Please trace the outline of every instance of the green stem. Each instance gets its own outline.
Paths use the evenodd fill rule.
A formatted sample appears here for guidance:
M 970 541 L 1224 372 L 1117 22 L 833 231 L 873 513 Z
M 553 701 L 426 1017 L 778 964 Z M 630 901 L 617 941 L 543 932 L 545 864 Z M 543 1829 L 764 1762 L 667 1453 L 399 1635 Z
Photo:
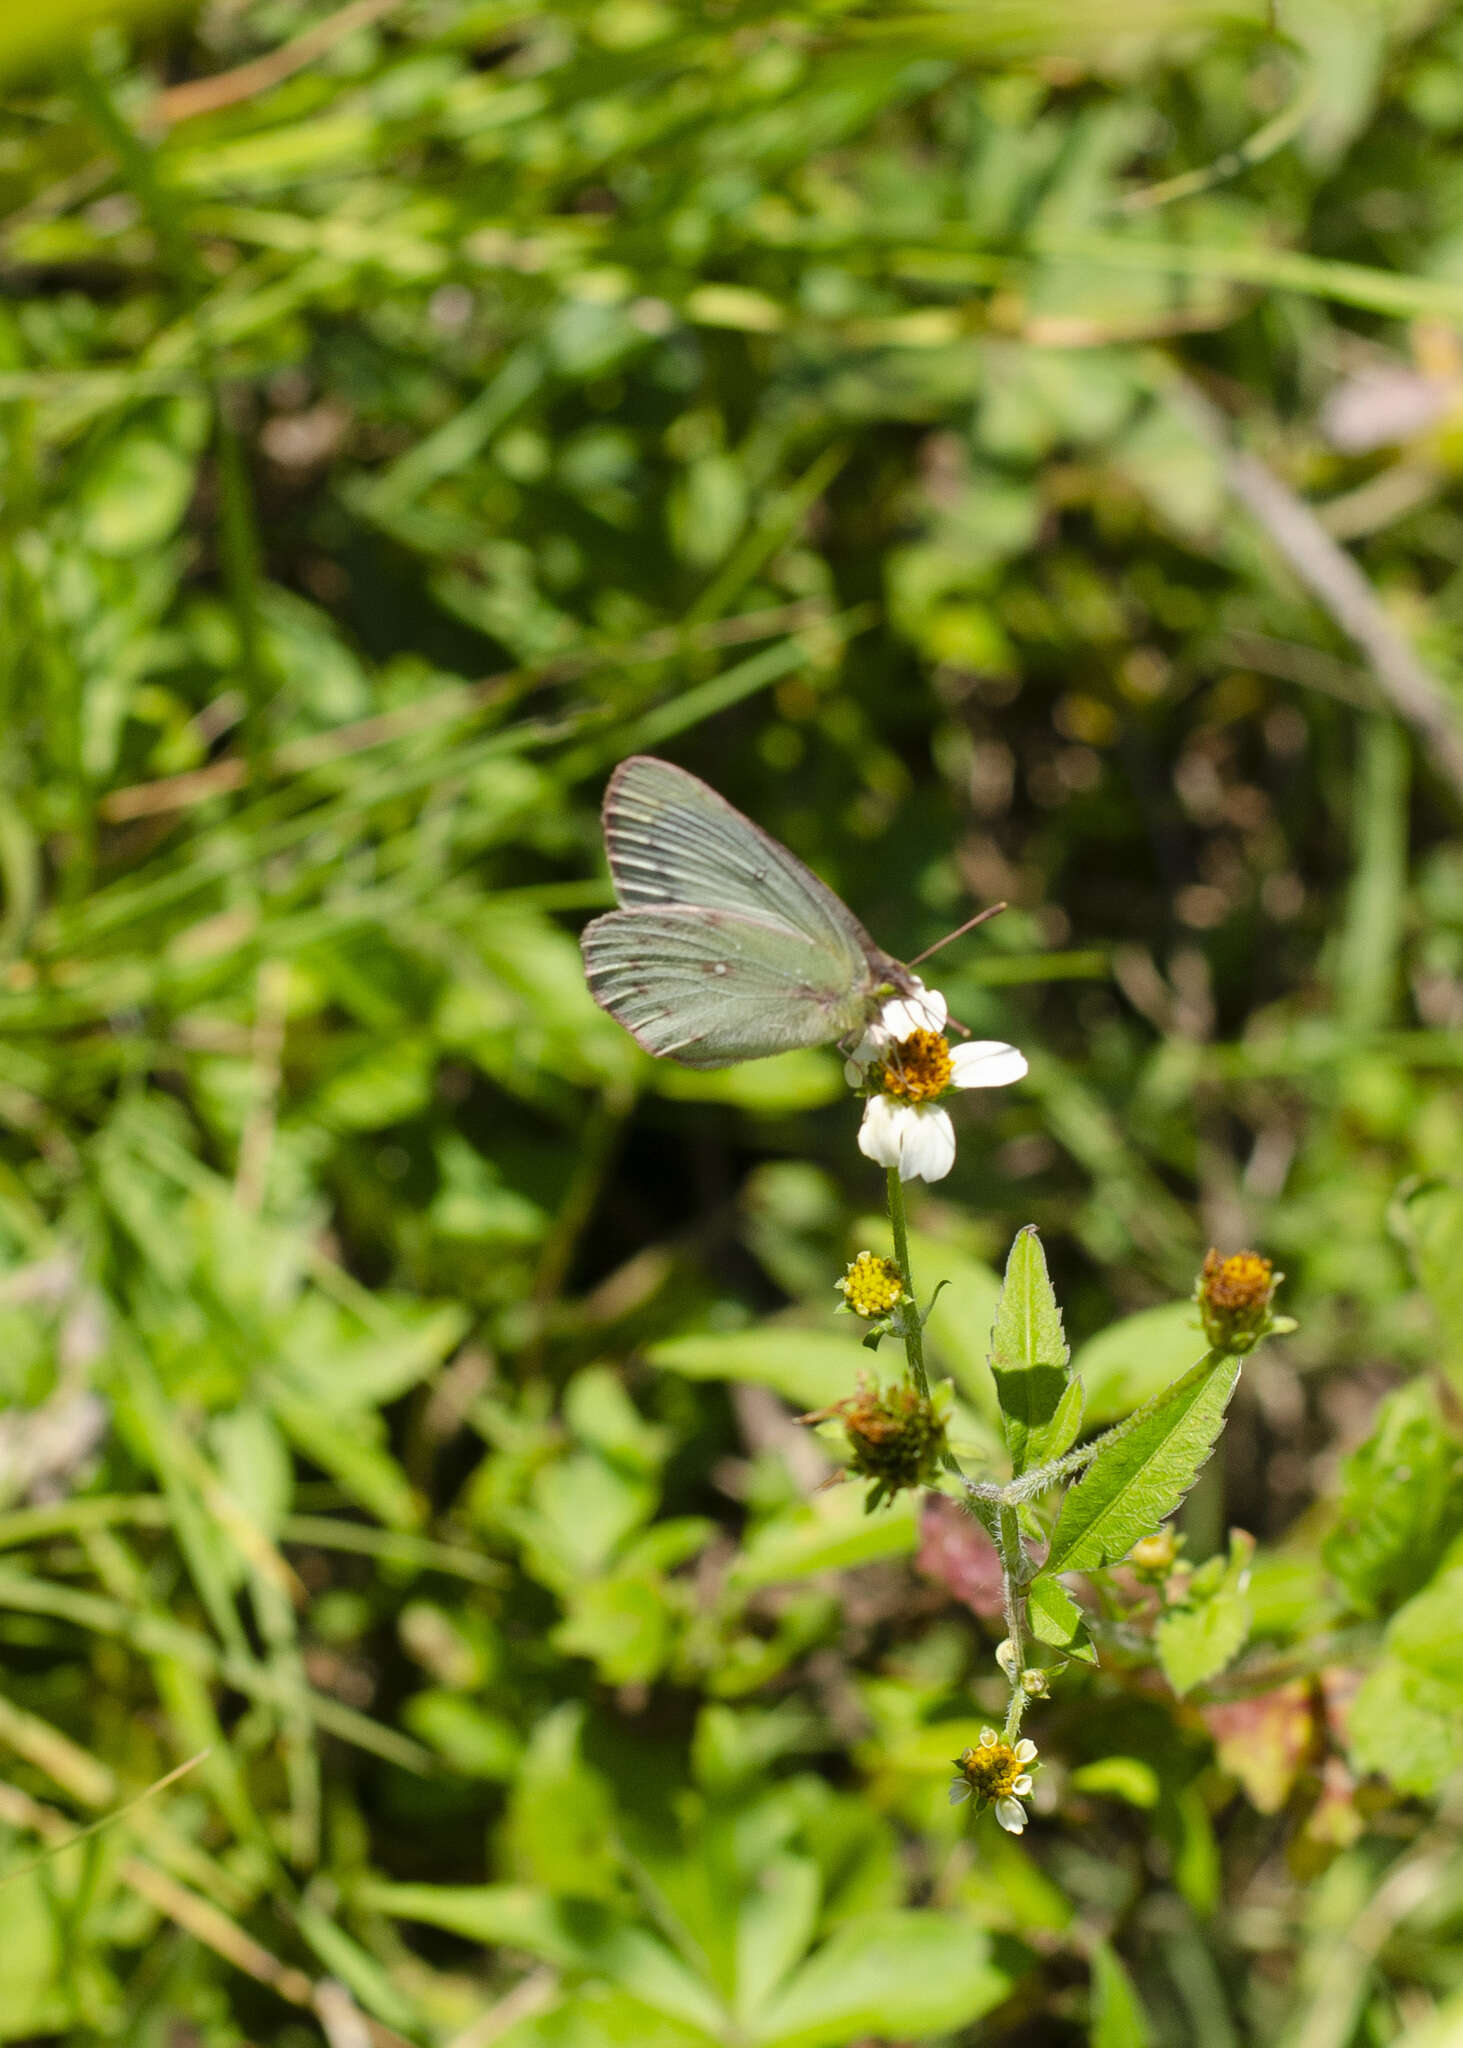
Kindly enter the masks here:
M 1013 1674 L 1011 1678 L 1012 1693 L 1008 1706 L 1005 1735 L 1009 1742 L 1019 1726 L 1025 1696 L 1019 1680 L 1025 1664 L 1022 1600 L 1018 1572 L 1025 1559 L 1017 1508 L 1003 1504 L 997 1518 L 997 1539 L 1002 1568 L 1003 1598 L 1007 1634 L 1012 1650 Z
M 902 1182 L 897 1167 L 887 1169 L 888 1202 L 895 1262 L 902 1277 L 908 1299 L 900 1323 L 910 1374 L 919 1393 L 927 1401 L 930 1397 L 930 1389 L 924 1356 L 922 1324 L 915 1297 L 910 1264 L 906 1208 Z
M 959 1478 L 966 1489 L 972 1507 L 995 1542 L 1001 1562 L 1003 1602 L 1008 1638 L 1013 1646 L 1015 1674 L 1006 1719 L 1006 1740 L 1013 1740 L 1027 1700 L 1018 1679 L 1025 1662 L 1021 1588 L 1024 1578 L 1025 1556 L 1016 1506 L 998 1492 L 999 1508 L 992 1510 L 992 1492 L 966 1477 L 953 1453 L 947 1449 L 942 1460 L 947 1470 Z M 896 1167 L 887 1169 L 888 1202 L 895 1259 L 907 1296 L 900 1322 L 910 1377 L 924 1401 L 930 1400 L 930 1386 L 923 1348 L 923 1326 L 916 1299 L 909 1255 L 907 1216 L 903 1185 Z

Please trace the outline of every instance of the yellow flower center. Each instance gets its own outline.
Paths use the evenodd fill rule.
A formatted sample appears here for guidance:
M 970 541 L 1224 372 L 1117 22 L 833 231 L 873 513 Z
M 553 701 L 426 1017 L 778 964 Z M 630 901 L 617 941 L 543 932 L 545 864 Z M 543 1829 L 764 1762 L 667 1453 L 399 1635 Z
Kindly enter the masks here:
M 1273 1284 L 1273 1265 L 1268 1259 L 1252 1251 L 1244 1251 L 1223 1259 L 1211 1248 L 1205 1259 L 1202 1277 L 1203 1294 L 1207 1305 L 1217 1309 L 1235 1311 L 1263 1306 L 1268 1302 Z
M 977 1794 L 991 1800 L 1012 1795 L 1015 1783 L 1029 1768 L 1017 1759 L 1014 1748 L 1002 1739 L 993 1744 L 985 1744 L 964 1750 L 958 1761 L 958 1768 Z
M 859 1316 L 870 1319 L 888 1313 L 903 1297 L 903 1283 L 899 1270 L 891 1260 L 863 1250 L 854 1261 L 838 1284 L 850 1308 Z
M 942 1034 L 921 1028 L 892 1047 L 880 1074 L 880 1087 L 883 1093 L 914 1103 L 938 1098 L 951 1086 L 952 1068 L 949 1044 Z

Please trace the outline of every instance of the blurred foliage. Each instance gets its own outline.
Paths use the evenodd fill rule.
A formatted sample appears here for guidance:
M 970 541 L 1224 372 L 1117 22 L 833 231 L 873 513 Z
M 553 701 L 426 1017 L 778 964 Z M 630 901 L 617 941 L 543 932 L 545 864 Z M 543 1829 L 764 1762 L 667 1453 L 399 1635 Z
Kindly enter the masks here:
M 1463 863 L 1457 793 L 1229 490 L 1189 396 L 1201 389 L 1345 544 L 1463 716 L 1462 12 L 1419 0 L 999 0 L 918 7 L 601 0 L 530 12 L 499 0 L 214 1 L 173 26 L 49 10 L 54 50 L 0 30 L 0 710 L 0 2039 L 88 2042 L 826 2048 L 871 2041 L 1424 2047 L 1463 2025 L 1463 1859 L 1447 1789 L 1462 1765 Z M 1301 1334 L 1248 1362 L 1221 1451 L 1184 1510 L 1185 1562 L 1169 1598 L 1134 1580 L 1087 1610 L 1100 1661 L 1032 1711 L 1044 1766 L 1021 1842 L 944 1805 L 950 1764 L 1001 1698 L 989 1557 L 944 1502 L 870 1515 L 790 1415 L 847 1394 L 865 1353 L 828 1318 L 844 1259 L 886 1239 L 833 1052 L 702 1076 L 650 1064 L 586 996 L 574 931 L 607 898 L 595 814 L 605 771 L 637 746 L 683 760 L 817 865 L 887 947 L 907 958 L 994 896 L 1013 910 L 941 963 L 955 1014 L 1030 1051 L 1029 1083 L 963 1109 L 957 1169 L 917 1211 L 920 1281 L 949 1278 L 928 1330 L 965 1441 L 994 1456 L 993 1260 L 1038 1223 L 1095 1426 L 1172 1381 L 1201 1348 L 1185 1299 L 1206 1244 L 1258 1243 L 1282 1265 Z

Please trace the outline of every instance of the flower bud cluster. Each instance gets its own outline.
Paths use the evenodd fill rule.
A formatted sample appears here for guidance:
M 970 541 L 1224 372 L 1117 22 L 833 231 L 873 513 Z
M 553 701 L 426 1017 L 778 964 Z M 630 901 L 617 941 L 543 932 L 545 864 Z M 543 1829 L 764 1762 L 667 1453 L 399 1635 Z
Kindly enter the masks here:
M 849 1448 L 851 1474 L 874 1481 L 865 1505 L 869 1512 L 901 1491 L 932 1485 L 939 1478 L 947 1448 L 945 1388 L 928 1399 L 909 1383 L 883 1388 L 862 1374 L 855 1394 L 830 1407 L 799 1418 L 805 1422 L 839 1419 Z
M 1270 1261 L 1254 1251 L 1245 1251 L 1223 1258 L 1211 1247 L 1204 1261 L 1195 1293 L 1206 1338 L 1213 1349 L 1238 1356 L 1249 1351 L 1275 1327 L 1271 1306 L 1275 1291 L 1284 1276 L 1276 1273 Z

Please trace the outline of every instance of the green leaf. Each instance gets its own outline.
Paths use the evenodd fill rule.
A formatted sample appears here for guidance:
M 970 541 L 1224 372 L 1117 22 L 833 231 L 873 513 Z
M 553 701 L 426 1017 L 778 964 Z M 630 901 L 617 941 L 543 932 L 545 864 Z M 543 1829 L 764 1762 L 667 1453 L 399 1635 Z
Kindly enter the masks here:
M 1396 1613 L 1383 1636 L 1382 1653 L 1354 1699 L 1348 1721 L 1352 1759 L 1359 1770 L 1379 1772 L 1402 1791 L 1428 1797 L 1463 1766 L 1463 1637 L 1458 1630 L 1458 1615 L 1463 1609 L 1463 1558 L 1455 1544 L 1452 1559 L 1433 1581 Z
M 1080 1404 L 1073 1425 L 1067 1373 L 1068 1350 L 1041 1243 L 1034 1226 L 1026 1226 L 1015 1238 L 1008 1260 L 992 1333 L 991 1363 L 1007 1446 L 1017 1475 L 1051 1455 L 1049 1445 L 1069 1426 L 1068 1444 L 1080 1426 Z
M 829 1405 L 854 1393 L 859 1373 L 872 1369 L 856 1337 L 765 1323 L 745 1330 L 689 1335 L 653 1345 L 647 1354 L 651 1364 L 693 1380 L 737 1380 L 770 1387 L 800 1408 L 810 1409 Z
M 1160 1780 L 1152 1765 L 1140 1758 L 1124 1755 L 1113 1755 L 1095 1760 L 1072 1771 L 1069 1782 L 1077 1791 L 1118 1799 L 1140 1810 L 1151 1810 L 1158 1805 L 1161 1794 Z
M 1027 1617 L 1031 1632 L 1037 1640 L 1083 1661 L 1096 1663 L 1096 1654 L 1088 1638 L 1085 1615 L 1056 1577 L 1044 1572 L 1032 1581 L 1027 1590 Z
M 523 1746 L 511 1723 L 462 1693 L 441 1689 L 430 1689 L 413 1695 L 402 1707 L 402 1720 L 407 1729 L 443 1757 L 453 1771 L 464 1777 L 501 1782 L 511 1781 Z
M 1046 1572 L 1093 1569 L 1122 1558 L 1140 1537 L 1151 1532 L 1179 1505 L 1214 1447 L 1239 1371 L 1238 1359 L 1210 1354 L 1116 1430 L 1063 1501 L 1045 1566 Z
M 337 1481 L 345 1493 L 388 1527 L 404 1530 L 416 1528 L 422 1520 L 422 1502 L 384 1444 L 385 1430 L 379 1417 L 365 1412 L 347 1421 L 329 1413 L 322 1406 L 273 1386 L 266 1395 L 280 1428 L 301 1453 Z
M 569 1992 L 545 1982 L 543 1992 L 550 2009 L 517 2019 L 500 2038 L 503 2048 L 597 2048 L 722 2048 L 726 2036 L 671 2020 L 623 1992 L 592 1981 Z
M 1407 1247 L 1416 1277 L 1441 1325 L 1446 1347 L 1443 1363 L 1455 1388 L 1463 1389 L 1463 1184 L 1441 1178 L 1422 1181 L 1400 1192 L 1390 1214 L 1393 1229 Z
M 648 1683 L 660 1674 L 671 1646 L 671 1619 L 662 1585 L 650 1577 L 622 1574 L 585 1584 L 571 1596 L 567 1617 L 549 1636 L 553 1647 L 564 1654 L 589 1658 L 600 1676 L 608 1684 Z
M 923 2038 L 962 2030 L 1005 1998 L 1011 1987 L 1010 1977 L 990 1959 L 988 1942 L 962 1916 L 930 1911 L 890 1911 L 849 1922 L 838 1928 L 764 2011 L 754 2037 L 760 2048 L 841 2048 L 865 2035 Z
M 1146 2014 L 1129 1974 L 1113 1950 L 1106 1943 L 1098 1942 L 1092 1953 L 1090 2048 L 1147 2048 L 1152 2038 Z
M 1242 1649 L 1252 1626 L 1252 1612 L 1248 1596 L 1250 1564 L 1255 1540 L 1244 1531 L 1232 1530 L 1228 1560 L 1209 1560 L 1223 1568 L 1211 1574 L 1208 1565 L 1193 1577 L 1186 1602 L 1168 1610 L 1157 1625 L 1156 1644 L 1159 1663 L 1173 1690 L 1181 1696 L 1222 1671 Z
M 1395 1608 L 1425 1585 L 1452 1539 L 1463 1529 L 1463 1446 L 1444 1425 L 1435 1393 L 1426 1381 L 1418 1381 L 1397 1390 L 1381 1404 L 1371 1435 L 1344 1463 L 1336 1526 L 1322 1545 L 1322 1557 L 1360 1614 L 1373 1615 Z
M 779 1513 L 755 1533 L 731 1568 L 730 1583 L 743 1590 L 800 1579 L 831 1570 L 847 1569 L 868 1562 L 913 1554 L 920 1540 L 916 1496 L 905 1492 L 873 1514 L 865 1513 L 866 1486 L 847 1482 L 817 1494 L 811 1500 Z
M 658 1938 L 593 1899 L 557 1899 L 525 1886 L 444 1886 L 380 1883 L 363 1886 L 355 1897 L 365 1909 L 430 1926 L 488 1945 L 523 1950 L 561 1969 L 610 1982 L 666 2017 L 721 2035 L 727 2019 L 717 1995 Z
M 736 1927 L 736 2009 L 740 2023 L 754 2027 L 758 2016 L 804 1956 L 812 1940 L 817 1921 L 822 1888 L 817 1864 L 805 1856 L 782 1854 L 765 1863 L 742 1901 Z
M 422 2013 L 393 1983 L 382 1964 L 341 1927 L 333 1915 L 303 1901 L 292 1909 L 292 1920 L 328 1974 L 346 1986 L 364 2009 L 393 2029 L 417 2031 L 422 2025 Z

